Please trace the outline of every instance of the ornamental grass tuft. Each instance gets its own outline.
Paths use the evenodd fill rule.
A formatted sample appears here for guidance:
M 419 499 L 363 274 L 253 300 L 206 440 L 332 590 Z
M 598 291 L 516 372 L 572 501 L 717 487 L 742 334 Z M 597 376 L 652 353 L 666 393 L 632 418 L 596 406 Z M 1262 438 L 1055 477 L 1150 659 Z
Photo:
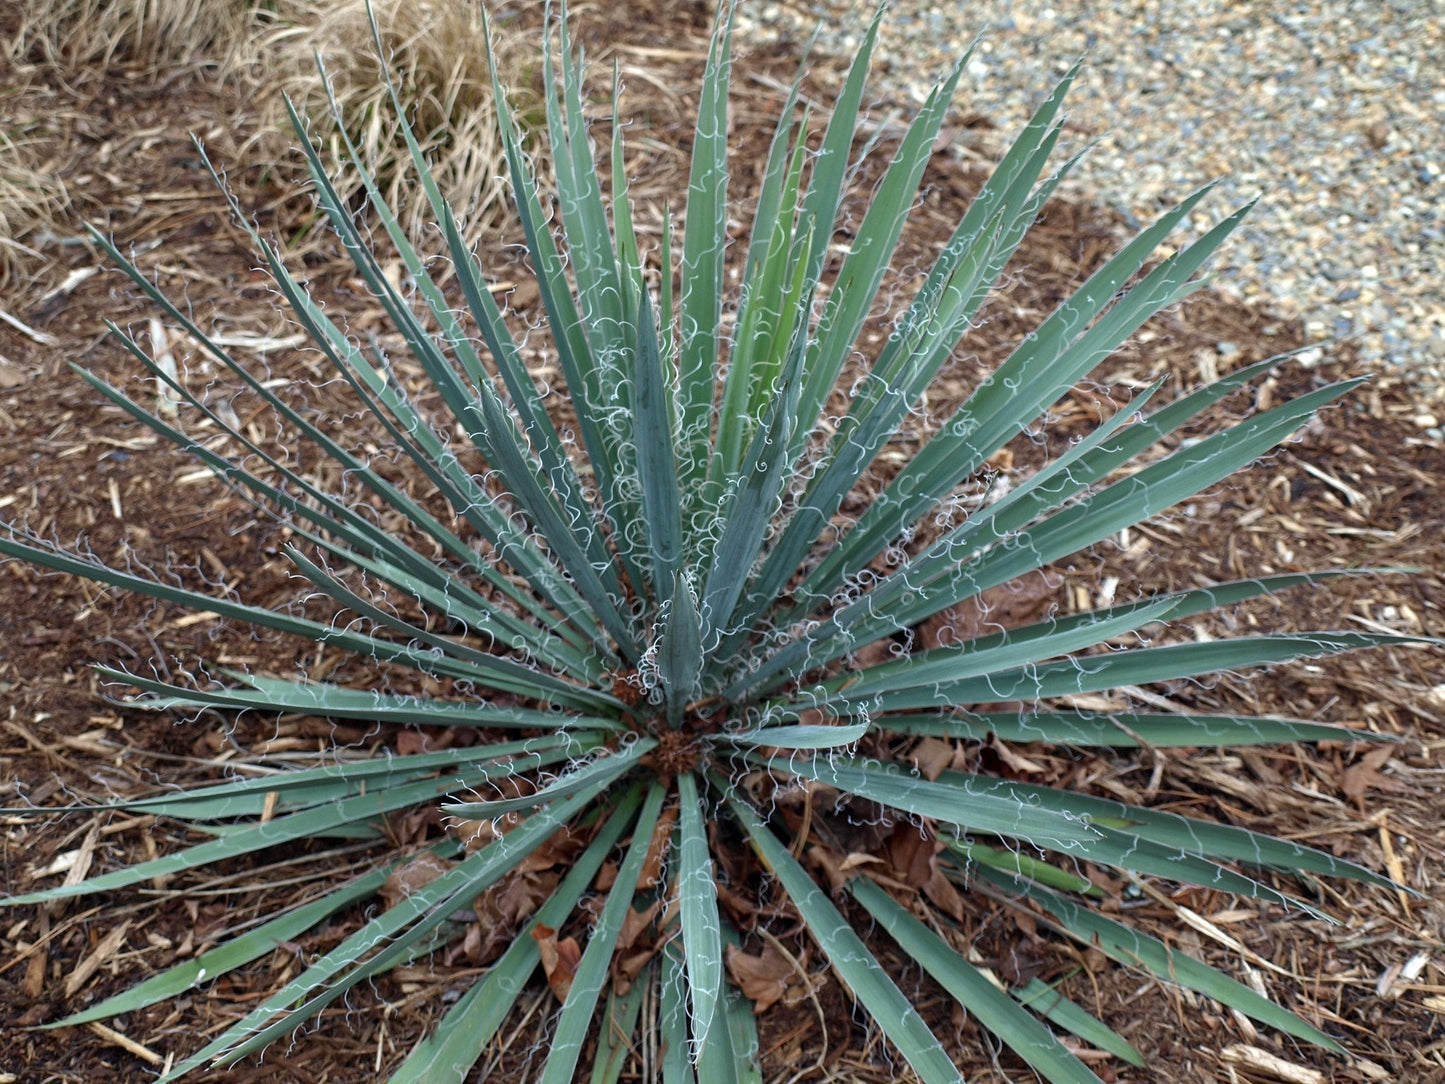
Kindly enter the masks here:
M 1207 196 L 1196 191 L 1144 229 L 1041 321 L 925 441 L 896 454 L 925 397 L 1073 160 L 1049 174 L 1071 70 L 1009 148 L 874 349 L 863 339 L 967 56 L 917 110 L 844 238 L 838 224 L 862 161 L 855 148 L 876 17 L 823 124 L 814 127 L 796 84 L 776 124 L 734 290 L 726 288 L 732 223 L 727 148 L 731 10 L 711 36 L 681 227 L 665 219 L 655 251 L 642 245 L 626 187 L 623 125 L 599 149 L 565 15 L 548 25 L 543 76 L 553 198 L 540 189 L 498 77 L 492 77 L 514 203 L 543 319 L 528 322 L 498 305 L 486 254 L 471 250 L 414 137 L 410 153 L 451 278 L 444 290 L 347 143 L 403 274 L 391 274 L 293 111 L 321 206 L 395 337 L 350 330 L 252 229 L 280 296 L 355 405 L 339 430 L 234 357 L 103 237 L 109 256 L 235 383 L 289 435 L 283 455 L 240 417 L 114 330 L 170 400 L 161 413 L 82 370 L 100 394 L 195 458 L 287 527 L 286 554 L 311 597 L 307 608 L 269 609 L 68 551 L 11 524 L 0 553 L 365 657 L 398 676 L 372 688 L 312 677 L 221 669 L 187 682 L 106 668 L 154 710 L 292 713 L 385 725 L 465 728 L 476 740 L 434 753 L 334 751 L 310 767 L 237 768 L 223 783 L 119 803 L 122 809 L 186 821 L 210 838 L 179 852 L 4 901 L 13 907 L 123 890 L 212 863 L 328 836 L 376 841 L 372 868 L 54 1025 L 89 1023 L 184 994 L 350 913 L 352 930 L 164 1073 L 166 1081 L 258 1052 L 394 969 L 461 943 L 519 877 L 546 886 L 535 906 L 502 927 L 493 957 L 389 1078 L 395 1082 L 463 1081 L 542 977 L 558 1004 L 534 1080 L 616 1080 L 629 1056 L 663 1082 L 760 1080 L 754 1001 L 763 1002 L 770 924 L 800 928 L 848 994 L 923 1082 L 959 1081 L 958 1067 L 879 957 L 910 960 L 1046 1080 L 1099 1081 L 1064 1031 L 1130 1064 L 1142 1059 L 1122 1037 L 1039 979 L 1011 986 L 971 960 L 963 922 L 968 894 L 1304 1041 L 1339 1052 L 1337 1040 L 1265 996 L 1119 920 L 1118 887 L 1156 877 L 1318 914 L 1289 887 L 1317 876 L 1392 884 L 1350 861 L 1251 831 L 942 764 L 920 770 L 918 749 L 1021 742 L 1121 748 L 1228 746 L 1370 737 L 1318 722 L 1156 710 L 1083 708 L 1092 694 L 1402 641 L 1404 636 L 1334 631 L 1200 640 L 1177 631 L 1192 616 L 1345 573 L 1289 573 L 1134 598 L 923 649 L 909 641 L 921 624 L 1158 514 L 1264 456 L 1357 382 L 1335 383 L 1199 437 L 1200 415 L 1283 360 L 1255 364 L 1160 405 L 1154 383 L 1029 474 L 982 487 L 993 459 L 1154 314 L 1186 298 L 1247 207 L 1153 263 L 1155 251 Z M 409 847 L 387 846 L 389 817 L 440 804 L 445 828 Z M 360 415 L 386 436 L 383 450 L 346 437 Z M 599 176 L 598 153 L 611 158 L 610 193 Z M 861 854 L 849 841 L 893 839 Z

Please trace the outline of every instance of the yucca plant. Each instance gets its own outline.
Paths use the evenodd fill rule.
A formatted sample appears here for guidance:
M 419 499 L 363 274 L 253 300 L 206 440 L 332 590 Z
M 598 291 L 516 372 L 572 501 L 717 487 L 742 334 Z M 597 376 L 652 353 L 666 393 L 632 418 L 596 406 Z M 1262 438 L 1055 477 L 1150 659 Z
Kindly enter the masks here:
M 6 901 L 13 906 L 98 894 L 314 837 L 382 837 L 390 815 L 443 802 L 447 832 L 56 1025 L 90 1022 L 182 994 L 380 896 L 352 932 L 162 1078 L 242 1058 L 299 1028 L 357 986 L 466 937 L 495 895 L 529 876 L 545 901 L 501 931 L 504 949 L 390 1077 L 394 1081 L 462 1081 L 503 1026 L 540 964 L 560 1002 L 538 1080 L 571 1081 L 585 1052 L 595 1080 L 616 1080 L 630 1048 L 646 1052 L 645 1076 L 666 1081 L 759 1080 L 757 1031 L 738 956 L 766 913 L 789 907 L 846 990 L 924 1081 L 959 1081 L 957 1066 L 858 930 L 889 940 L 1043 1077 L 1060 1083 L 1098 1080 L 1043 1019 L 1131 1062 L 1140 1057 L 1119 1035 L 1037 979 L 1013 988 L 967 959 L 965 892 L 1335 1052 L 1337 1041 L 1254 990 L 1095 909 L 1121 883 L 1107 871 L 1208 887 L 1317 914 L 1279 874 L 1391 883 L 1359 865 L 1254 832 L 991 775 L 914 767 L 919 743 L 1035 742 L 1125 748 L 1356 739 L 1354 730 L 1274 718 L 1081 709 L 1081 695 L 1403 640 L 1353 631 L 1211 639 L 1170 636 L 1171 622 L 1341 573 L 1286 574 L 1143 597 L 925 650 L 906 650 L 909 629 L 1166 509 L 1263 456 L 1355 383 L 1330 385 L 1203 437 L 1182 440 L 1180 429 L 1281 360 L 1253 365 L 1159 407 L 1156 383 L 1025 478 L 969 489 L 989 461 L 1154 314 L 1186 297 L 1244 209 L 1151 267 L 1150 255 L 1206 196 L 1197 191 L 1124 246 L 1036 328 L 900 466 L 888 453 L 1071 163 L 1047 175 L 1070 71 L 1002 159 L 873 354 L 855 358 L 966 57 L 908 123 L 841 254 L 835 224 L 859 167 L 854 144 L 878 19 L 873 21 L 822 131 L 812 130 L 796 84 L 771 140 L 736 295 L 727 294 L 730 12 L 710 40 L 678 255 L 668 220 L 657 253 L 643 252 L 628 200 L 622 125 L 612 123 L 610 199 L 588 134 L 582 75 L 564 15 L 548 29 L 545 80 L 556 208 L 535 182 L 500 85 L 495 86 L 515 202 L 565 398 L 530 368 L 536 325 L 503 311 L 414 141 L 414 162 L 456 279 L 446 295 L 372 186 L 371 196 L 415 293 L 398 286 L 306 142 L 318 200 L 406 352 L 360 340 L 323 308 L 260 236 L 252 234 L 297 322 L 390 445 L 385 454 L 296 406 L 282 388 L 245 368 L 104 239 L 110 258 L 295 438 L 287 455 L 115 330 L 181 411 L 175 421 L 82 371 L 102 394 L 283 521 L 314 609 L 269 610 L 79 556 L 11 526 L 0 553 L 364 656 L 398 674 L 379 688 L 231 669 L 186 685 L 106 668 L 156 710 L 214 708 L 469 729 L 481 740 L 439 752 L 370 757 L 339 749 L 308 769 L 242 762 L 225 783 L 124 802 L 124 808 L 187 821 L 214 838 L 174 854 Z M 891 824 L 916 841 L 922 864 L 849 849 Z M 655 1041 L 632 1043 L 645 1018 Z

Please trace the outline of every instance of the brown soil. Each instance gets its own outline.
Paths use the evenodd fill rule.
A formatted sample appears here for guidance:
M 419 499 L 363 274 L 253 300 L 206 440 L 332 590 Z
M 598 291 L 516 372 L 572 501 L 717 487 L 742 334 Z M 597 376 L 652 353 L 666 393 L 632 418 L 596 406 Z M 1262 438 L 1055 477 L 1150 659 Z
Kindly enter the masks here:
M 1274 1080 L 1238 1057 L 1244 1045 L 1271 1051 L 1310 1081 L 1445 1080 L 1445 895 L 1438 876 L 1445 845 L 1437 752 L 1445 745 L 1445 701 L 1438 650 L 1393 649 L 1152 691 L 1199 710 L 1244 710 L 1339 722 L 1399 737 L 1399 744 L 1105 754 L 992 746 L 977 753 L 987 768 L 1194 813 L 1298 839 L 1395 876 L 1422 898 L 1337 883 L 1319 887 L 1321 905 L 1345 921 L 1337 927 L 1194 888 L 1143 897 L 1130 920 L 1238 975 L 1239 957 L 1183 924 L 1178 907 L 1203 915 L 1281 971 L 1258 971 L 1271 995 L 1339 1037 L 1358 1057 L 1341 1059 L 1285 1040 L 1211 1004 L 1024 928 L 982 899 L 969 904 L 974 949 L 1005 978 L 1077 972 L 1065 989 L 1145 1052 L 1147 1071 L 1101 1060 L 1094 1067 L 1107 1081 Z M 1050 606 L 1089 603 L 1113 576 L 1121 593 L 1297 569 L 1416 566 L 1417 573 L 1366 576 L 1212 619 L 1284 630 L 1324 628 L 1444 631 L 1445 449 L 1416 425 L 1420 392 L 1398 375 L 1380 375 L 1265 463 L 1040 581 L 994 597 L 991 620 L 1021 623 Z M 0 324 L 0 515 L 113 560 L 128 552 L 195 585 L 224 582 L 258 605 L 290 598 L 276 529 L 112 407 L 68 368 L 81 365 L 153 403 L 154 392 L 103 326 L 108 319 L 148 335 L 149 303 L 111 269 L 55 294 L 69 272 L 103 267 L 93 244 L 50 245 L 54 263 L 0 296 L 0 307 L 54 340 L 42 343 Z M 11 562 L 0 567 L 0 805 L 56 806 L 208 778 L 224 756 L 370 738 L 304 721 L 157 716 L 125 708 L 90 668 L 95 662 L 179 672 L 197 661 L 289 671 L 306 648 Z M 34 1030 L 169 963 L 210 936 L 368 858 L 366 851 L 296 851 L 70 906 L 7 912 L 0 924 L 0 1081 L 143 1081 L 156 1073 L 147 1056 L 183 1055 L 268 991 L 294 958 L 286 951 L 185 998 L 90 1029 Z M 54 152 L 80 220 L 96 223 L 124 248 L 160 243 L 139 259 L 171 294 L 231 333 L 290 334 L 188 135 L 202 132 L 241 204 L 284 239 L 305 223 L 306 209 L 261 170 L 230 162 L 238 103 L 199 72 L 149 73 L 120 66 L 68 84 L 36 72 L 4 110 L 50 118 Z M 632 6 L 610 26 L 594 15 L 592 57 L 631 67 L 627 100 L 639 162 L 633 197 L 653 211 L 682 188 L 688 111 L 672 88 L 695 86 L 702 42 L 694 12 Z M 257 1064 L 197 1079 L 361 1082 L 396 1064 L 472 972 L 439 964 L 388 978 Z M 1168 374 L 1172 390 L 1303 343 L 1298 326 L 1207 294 L 1158 320 L 1057 410 L 1051 440 L 1096 417 L 1103 395 L 1126 380 Z M 1008 289 L 934 394 L 940 415 L 1111 248 L 1121 224 L 1093 206 L 1055 204 L 1022 253 Z M 761 1018 L 766 1080 L 893 1080 L 905 1072 L 800 939 L 784 939 L 812 977 Z M 183 830 L 163 822 L 29 812 L 0 814 L 0 892 L 29 891 L 56 856 L 78 850 L 94 872 L 167 851 L 183 842 Z M 1033 1079 L 878 939 L 880 951 L 974 1081 Z M 746 191 L 772 125 L 773 82 L 792 72 L 789 56 L 749 57 L 738 75 L 736 192 Z M 939 154 L 909 245 L 917 258 L 952 227 L 979 181 L 967 154 Z M 1352 374 L 1348 350 L 1316 368 L 1287 366 L 1228 416 Z M 317 249 L 309 257 L 312 289 L 361 323 L 369 303 L 337 260 Z M 524 1079 L 546 1007 L 511 1038 L 503 1079 Z M 293 380 L 308 375 L 306 358 L 279 351 L 268 362 Z M 978 135 L 960 118 L 956 144 L 973 147 Z M 1021 466 L 1037 448 L 1023 441 L 1010 452 Z

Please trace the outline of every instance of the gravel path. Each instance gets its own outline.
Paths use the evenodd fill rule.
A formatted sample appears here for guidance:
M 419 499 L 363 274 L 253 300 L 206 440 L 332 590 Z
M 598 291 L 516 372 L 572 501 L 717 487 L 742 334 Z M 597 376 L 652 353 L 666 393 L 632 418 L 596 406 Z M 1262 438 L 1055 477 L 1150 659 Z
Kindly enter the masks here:
M 873 86 L 899 101 L 920 100 L 934 79 L 976 34 L 982 36 L 956 103 L 997 123 L 1002 144 L 1076 57 L 1085 56 L 1085 68 L 1070 97 L 1068 146 L 1099 140 L 1073 177 L 1072 193 L 1105 202 L 1141 222 L 1211 178 L 1225 180 L 1206 206 L 1217 214 L 1259 194 L 1262 201 L 1221 255 L 1221 291 L 1302 319 L 1313 336 L 1355 339 L 1365 361 L 1375 368 L 1403 367 L 1422 384 L 1421 427 L 1438 439 L 1445 405 L 1445 27 L 1443 0 L 1309 0 L 1297 4 L 1256 0 L 1163 0 L 1091 4 L 1030 0 L 897 0 L 887 18 Z M 826 21 L 819 48 L 843 56 L 854 52 L 874 7 L 873 0 L 795 0 L 791 3 L 744 3 L 743 24 L 751 35 L 805 37 L 820 19 Z

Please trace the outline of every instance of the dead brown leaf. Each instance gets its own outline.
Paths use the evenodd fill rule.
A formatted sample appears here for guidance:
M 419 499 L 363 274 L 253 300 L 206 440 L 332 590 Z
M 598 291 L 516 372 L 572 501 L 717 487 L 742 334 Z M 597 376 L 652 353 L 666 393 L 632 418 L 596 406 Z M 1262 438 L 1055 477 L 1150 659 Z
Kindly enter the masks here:
M 24 383 L 27 377 L 24 371 L 8 358 L 0 355 L 0 389 L 5 389 L 17 387 Z
M 963 917 L 963 898 L 947 877 L 937 859 L 944 845 L 926 828 L 911 824 L 898 824 L 884 844 L 888 862 L 907 887 L 919 890 L 936 906 L 957 920 Z
M 640 912 L 630 907 L 625 917 L 615 950 L 620 954 L 632 948 L 642 933 L 650 927 L 665 902 L 659 899 Z
M 993 738 L 989 741 L 989 747 L 1006 767 L 1016 774 L 1027 775 L 1038 775 L 1046 773 L 1050 770 L 1046 766 L 1024 756 L 1013 749 L 1009 743 Z
M 1049 570 L 1036 570 L 1007 583 L 987 590 L 977 597 L 966 600 L 930 618 L 918 628 L 920 646 L 928 649 L 960 643 L 985 635 L 1035 622 L 1044 618 L 1055 607 L 1063 579 Z
M 638 889 L 643 890 L 654 887 L 662 880 L 663 870 L 679 812 L 675 805 L 667 809 L 659 819 L 652 835 L 639 878 Z
M 468 950 L 468 960 L 474 964 L 489 963 L 508 947 L 522 927 L 551 895 L 561 878 L 557 870 L 515 870 L 499 882 L 491 886 L 480 895 L 473 905 L 479 931 L 474 951 Z
M 1356 763 L 1342 773 L 1340 788 L 1345 797 L 1363 810 L 1366 791 L 1373 789 L 1385 789 L 1389 782 L 1380 770 L 1384 767 L 1394 753 L 1394 749 L 1386 744 L 1369 751 Z
M 549 987 L 559 1001 L 565 1001 L 580 962 L 582 953 L 576 938 L 557 939 L 555 928 L 539 925 L 532 931 L 532 936 L 537 943 L 543 967 Z
M 754 1002 L 754 1012 L 760 1014 L 790 994 L 790 987 L 798 982 L 797 972 L 791 961 L 771 943 L 766 943 L 758 955 L 751 955 L 736 946 L 728 946 L 726 963 L 731 976 L 745 995 Z
M 424 851 L 392 873 L 381 886 L 380 893 L 389 910 L 451 869 L 451 864 L 431 851 Z
M 456 820 L 447 822 L 447 831 L 462 844 L 468 855 L 475 853 L 499 839 L 521 822 L 522 818 L 520 814 L 514 811 L 500 815 L 496 818 L 487 820 Z
M 846 884 L 851 875 L 843 869 L 843 864 L 847 859 L 826 847 L 815 845 L 809 847 L 806 852 L 808 859 L 826 878 L 833 893 L 838 893 Z
M 929 881 L 932 871 L 932 861 L 936 848 L 936 841 L 932 833 L 925 827 L 909 823 L 899 823 L 894 827 L 885 845 L 886 858 L 894 872 L 910 887 L 920 888 Z
M 388 822 L 388 829 L 396 845 L 402 847 L 418 845 L 427 841 L 433 835 L 433 829 L 439 825 L 441 819 L 439 807 L 431 804 L 425 804 L 409 812 L 393 815 Z
M 945 875 L 935 856 L 931 860 L 932 873 L 929 879 L 922 887 L 923 894 L 938 908 L 959 922 L 964 919 L 964 906 L 963 897 L 951 880 Z
M 48 959 L 47 944 L 50 932 L 50 915 L 48 909 L 40 909 L 35 947 L 28 961 L 24 978 L 22 982 L 22 990 L 26 997 L 32 1000 L 38 999 L 44 990 Z
M 936 781 L 943 772 L 952 768 L 958 755 L 958 750 L 954 743 L 933 737 L 927 737 L 921 740 L 911 755 L 914 766 L 924 778 L 930 781 Z
M 420 727 L 401 731 L 395 738 L 396 753 L 403 756 L 442 751 L 455 745 L 458 737 L 458 729 L 449 727 Z

